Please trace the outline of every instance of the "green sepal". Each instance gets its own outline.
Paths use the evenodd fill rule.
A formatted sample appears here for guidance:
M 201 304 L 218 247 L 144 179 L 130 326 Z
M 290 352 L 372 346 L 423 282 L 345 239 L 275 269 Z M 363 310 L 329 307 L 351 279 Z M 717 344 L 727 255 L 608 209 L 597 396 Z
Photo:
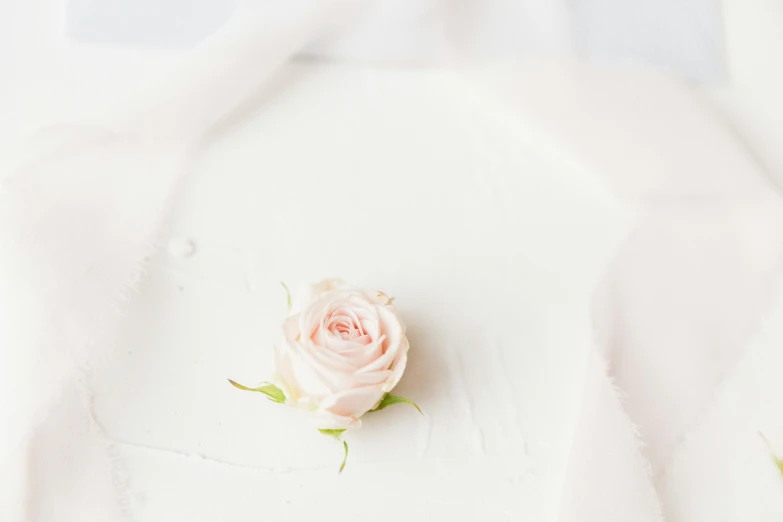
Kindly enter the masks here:
M 342 473 L 346 465 L 348 454 L 348 447 L 347 442 L 343 441 L 344 451 L 344 458 L 338 471 L 338 473 Z
M 782 475 L 783 473 L 783 459 L 779 458 L 775 453 L 769 441 L 763 433 L 759 432 L 759 434 L 766 444 L 775 463 Z
M 280 283 L 281 285 L 284 289 L 286 293 L 287 302 L 287 306 L 288 310 L 290 310 L 292 306 L 292 301 L 291 294 L 289 289 L 285 283 L 281 281 Z
M 419 413 L 423 415 L 422 410 L 418 406 L 418 405 L 411 400 L 403 397 L 390 394 L 386 393 L 381 400 L 378 405 L 373 411 L 378 411 L 395 404 L 402 403 L 408 404 L 416 408 Z
M 340 442 L 342 433 L 346 431 L 345 429 L 319 429 L 318 431 L 323 434 L 331 437 Z
M 319 429 L 319 432 L 330 437 L 334 438 L 338 442 L 342 442 L 344 449 L 344 458 L 341 465 L 339 469 L 339 473 L 342 473 L 345 467 L 347 461 L 348 453 L 348 447 L 347 442 L 341 439 L 341 435 L 347 430 L 344 429 Z
M 262 393 L 270 400 L 279 404 L 285 403 L 286 399 L 284 392 L 276 386 L 270 383 L 262 383 L 262 385 L 256 388 L 250 388 L 242 385 L 230 379 L 227 380 L 235 387 L 242 390 Z

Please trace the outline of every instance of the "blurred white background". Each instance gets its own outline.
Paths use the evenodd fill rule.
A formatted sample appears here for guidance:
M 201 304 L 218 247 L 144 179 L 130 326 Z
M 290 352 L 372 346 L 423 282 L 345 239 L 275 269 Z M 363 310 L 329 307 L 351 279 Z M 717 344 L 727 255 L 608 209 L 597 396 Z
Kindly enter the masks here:
M 783 52 L 783 4 L 774 0 L 701 0 L 644 2 L 564 0 L 554 1 L 500 0 L 451 3 L 445 0 L 408 1 L 376 0 L 334 38 L 302 52 L 311 59 L 368 63 L 386 67 L 441 66 L 462 63 L 517 62 L 522 68 L 530 58 L 577 59 L 594 63 L 663 69 L 690 82 L 717 105 L 776 178 L 783 180 L 783 150 L 775 144 L 783 131 L 783 68 L 779 66 Z M 4 117 L 0 127 L 3 146 L 11 148 L 20 136 L 55 122 L 88 117 L 99 119 L 106 107 L 165 73 L 202 40 L 228 22 L 262 9 L 270 29 L 295 19 L 315 2 L 311 1 L 173 0 L 5 0 L 0 6 L 0 110 Z

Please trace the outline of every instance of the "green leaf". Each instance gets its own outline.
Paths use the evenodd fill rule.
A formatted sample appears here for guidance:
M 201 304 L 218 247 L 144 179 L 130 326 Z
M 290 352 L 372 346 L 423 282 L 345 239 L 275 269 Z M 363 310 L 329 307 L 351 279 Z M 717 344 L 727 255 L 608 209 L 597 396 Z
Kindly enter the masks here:
M 291 309 L 292 305 L 292 301 L 291 294 L 287 286 L 284 282 L 280 282 L 286 293 L 287 299 L 287 306 L 289 310 Z
M 345 429 L 319 429 L 319 432 L 323 434 L 331 437 L 340 442 L 342 433 L 346 431 Z
M 373 411 L 378 411 L 383 409 L 389 406 L 400 403 L 405 403 L 410 405 L 417 409 L 419 413 L 423 415 L 422 410 L 414 402 L 409 399 L 403 397 L 390 394 L 386 393 L 383 397 L 378 405 Z
M 319 432 L 323 434 L 333 438 L 338 442 L 342 442 L 344 449 L 344 458 L 339 470 L 341 474 L 345 467 L 347 461 L 348 453 L 348 447 L 347 443 L 341 439 L 341 435 L 347 430 L 344 429 L 319 429 Z
M 275 403 L 285 403 L 286 399 L 284 392 L 276 386 L 270 383 L 262 383 L 262 385 L 256 388 L 250 388 L 242 385 L 230 379 L 228 379 L 231 384 L 237 388 L 242 390 L 262 393 Z

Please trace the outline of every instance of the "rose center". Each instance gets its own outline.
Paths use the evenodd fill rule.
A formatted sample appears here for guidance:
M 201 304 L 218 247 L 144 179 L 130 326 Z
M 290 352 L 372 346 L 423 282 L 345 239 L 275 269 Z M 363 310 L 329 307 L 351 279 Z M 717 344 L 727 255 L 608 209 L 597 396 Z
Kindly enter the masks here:
M 332 317 L 330 323 L 329 321 L 328 330 L 334 335 L 347 340 L 352 339 L 360 335 L 358 331 L 357 326 L 351 318 L 343 316 Z

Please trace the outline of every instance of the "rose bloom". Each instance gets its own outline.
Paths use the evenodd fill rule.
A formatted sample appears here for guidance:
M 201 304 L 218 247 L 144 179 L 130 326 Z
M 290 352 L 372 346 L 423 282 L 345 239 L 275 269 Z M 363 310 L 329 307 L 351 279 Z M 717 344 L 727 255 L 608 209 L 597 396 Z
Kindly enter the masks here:
M 377 406 L 383 397 L 397 385 L 406 367 L 409 344 L 405 334 L 407 328 L 398 316 L 390 298 L 383 292 L 365 290 L 350 286 L 339 280 L 326 280 L 316 284 L 303 287 L 295 297 L 289 315 L 283 325 L 284 341 L 276 348 L 276 364 L 287 404 L 302 406 L 312 411 L 314 423 L 318 429 L 344 429 L 361 427 L 360 417 Z

